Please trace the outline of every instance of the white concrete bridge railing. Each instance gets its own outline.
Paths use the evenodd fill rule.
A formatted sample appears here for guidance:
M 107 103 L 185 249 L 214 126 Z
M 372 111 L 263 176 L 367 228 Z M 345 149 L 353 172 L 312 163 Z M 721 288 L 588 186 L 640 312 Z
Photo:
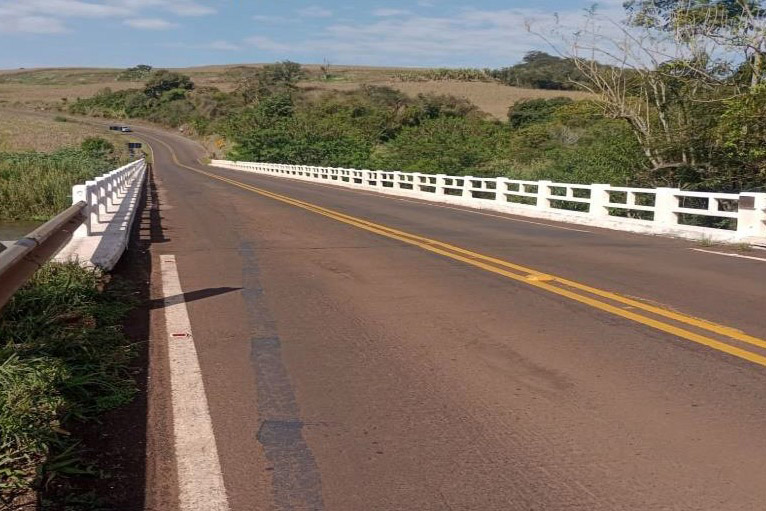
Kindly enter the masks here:
M 55 260 L 60 261 L 77 260 L 83 264 L 109 270 L 114 267 L 127 247 L 131 228 L 138 207 L 147 167 L 145 160 L 141 159 L 119 168 L 84 184 L 75 185 L 72 190 L 72 198 L 73 204 L 84 202 L 83 212 L 85 219 L 66 246 L 56 255 Z
M 633 232 L 724 242 L 766 243 L 766 193 L 719 193 L 693 192 L 672 188 L 635 188 L 596 184 L 590 185 L 477 177 L 320 167 L 294 165 L 213 160 L 213 166 L 306 181 L 317 182 L 480 209 Z

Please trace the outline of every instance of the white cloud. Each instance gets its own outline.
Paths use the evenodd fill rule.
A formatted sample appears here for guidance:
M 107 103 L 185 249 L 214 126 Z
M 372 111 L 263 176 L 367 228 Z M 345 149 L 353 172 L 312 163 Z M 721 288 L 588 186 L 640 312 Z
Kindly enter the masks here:
M 320 18 L 327 18 L 332 17 L 333 13 L 331 10 L 318 6 L 311 6 L 305 8 L 299 9 L 296 11 L 299 15 L 303 17 Z
M 543 39 L 528 31 L 527 26 L 531 25 L 536 33 L 549 34 L 554 27 L 564 33 L 573 33 L 584 21 L 584 11 L 574 9 L 557 13 L 532 7 L 526 8 L 492 10 L 464 9 L 450 16 L 432 16 L 392 9 L 378 9 L 374 12 L 379 19 L 366 23 L 347 21 L 332 23 L 307 40 L 289 42 L 277 40 L 262 41 L 263 49 L 304 54 L 310 52 L 320 57 L 328 57 L 337 62 L 364 63 L 383 65 L 452 65 L 493 66 L 503 62 L 511 64 L 517 61 L 528 51 L 543 49 L 548 45 Z M 622 14 L 621 7 L 613 1 L 603 13 L 618 20 Z M 610 29 L 607 22 L 605 30 Z
M 0 0 L 0 32 L 13 33 L 60 33 L 68 31 L 64 21 L 68 19 L 89 19 L 128 18 L 124 23 L 137 28 L 156 29 L 170 28 L 171 22 L 164 26 L 159 21 L 155 21 L 154 26 L 150 23 L 143 23 L 135 20 L 161 20 L 157 18 L 142 18 L 136 17 L 139 13 L 151 10 L 179 16 L 201 16 L 216 13 L 215 9 L 195 0 L 93 0 L 89 1 L 79 0 Z
M 66 32 L 66 28 L 60 20 L 50 17 L 45 16 L 21 15 L 12 12 L 8 12 L 0 7 L 0 33 L 24 33 L 47 34 L 54 34 Z
M 294 20 L 292 20 L 286 17 L 281 16 L 267 15 L 255 15 L 251 17 L 253 20 L 266 23 L 281 23 L 290 22 Z
M 216 40 L 218 41 L 213 41 L 207 44 L 203 49 L 215 50 L 220 51 L 238 51 L 242 48 L 238 45 L 227 41 L 221 40 Z
M 401 16 L 410 14 L 410 11 L 398 9 L 381 8 L 373 10 L 372 14 L 375 16 L 380 17 Z
M 133 28 L 147 30 L 164 30 L 177 27 L 177 24 L 158 18 L 132 18 L 124 21 L 124 24 Z
M 289 44 L 280 43 L 268 37 L 262 36 L 251 36 L 244 40 L 245 43 L 263 51 L 271 51 L 280 52 L 293 50 L 293 46 Z

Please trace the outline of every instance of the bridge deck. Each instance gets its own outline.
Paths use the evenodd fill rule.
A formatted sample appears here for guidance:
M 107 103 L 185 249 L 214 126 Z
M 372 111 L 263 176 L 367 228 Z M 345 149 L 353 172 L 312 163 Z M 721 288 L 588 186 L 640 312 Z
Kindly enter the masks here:
M 161 232 L 150 232 L 153 297 L 164 300 L 160 256 L 174 256 L 193 337 L 173 337 L 166 329 L 165 306 L 152 310 L 153 353 L 150 434 L 166 439 L 184 433 L 172 425 L 166 343 L 191 342 L 196 349 L 230 509 L 494 509 L 742 509 L 761 510 L 766 499 L 766 391 L 765 345 L 766 255 L 754 250 L 746 259 L 693 250 L 725 251 L 688 242 L 436 206 L 425 203 L 205 167 L 195 162 L 201 150 L 182 138 L 147 129 L 138 131 L 153 148 Z M 190 475 L 176 472 L 170 441 L 152 442 L 149 499 L 158 510 L 180 496 L 168 496 L 165 482 Z

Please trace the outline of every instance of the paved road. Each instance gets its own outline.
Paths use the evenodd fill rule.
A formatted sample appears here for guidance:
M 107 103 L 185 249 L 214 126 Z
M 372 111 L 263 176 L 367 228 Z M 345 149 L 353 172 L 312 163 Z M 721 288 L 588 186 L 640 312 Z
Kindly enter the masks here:
M 500 215 L 490 216 L 376 195 L 210 168 L 196 163 L 201 149 L 179 137 L 144 128 L 138 131 L 154 148 L 153 225 L 145 225 L 141 235 L 152 239 L 152 294 L 162 297 L 160 256 L 174 255 L 194 337 L 229 506 L 231 510 L 762 510 L 766 507 L 766 357 L 766 261 L 733 258 L 693 251 L 691 243 Z M 152 373 L 148 509 L 163 510 L 177 506 L 179 475 L 173 457 L 174 434 L 162 305 L 152 311 Z

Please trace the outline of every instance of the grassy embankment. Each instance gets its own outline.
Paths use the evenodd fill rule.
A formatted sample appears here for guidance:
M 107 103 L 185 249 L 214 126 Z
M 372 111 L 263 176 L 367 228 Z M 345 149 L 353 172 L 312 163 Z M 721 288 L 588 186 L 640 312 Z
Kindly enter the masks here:
M 71 199 L 71 187 L 110 170 L 128 159 L 124 141 L 118 136 L 105 134 L 104 130 L 61 117 L 55 121 L 49 118 L 18 112 L 0 110 L 0 221 L 27 220 L 47 220 L 68 206 Z M 96 146 L 87 141 L 103 137 L 109 143 Z
M 77 425 L 131 400 L 135 387 L 127 368 L 133 349 L 121 330 L 121 321 L 132 305 L 132 297 L 124 286 L 114 284 L 98 271 L 84 269 L 75 264 L 53 264 L 43 267 L 0 313 L 0 434 L 0 503 L 7 504 L 21 493 L 33 487 L 40 488 L 63 476 L 86 473 L 95 469 L 80 465 L 77 455 Z
M 133 298 L 124 285 L 112 283 L 108 275 L 73 264 L 51 263 L 42 268 L 0 313 L 0 509 L 15 504 L 34 490 L 57 488 L 57 499 L 69 501 L 82 499 L 82 495 L 67 490 L 67 475 L 100 475 L 95 467 L 84 466 L 79 457 L 79 425 L 131 400 L 135 387 L 127 368 L 134 349 L 122 332 L 122 318 L 133 305 Z M 0 111 L 0 220 L 35 219 L 44 221 L 68 206 L 72 186 L 112 169 L 126 158 L 122 150 L 111 150 L 109 140 L 92 138 L 100 131 L 82 124 Z M 39 501 L 43 509 L 51 503 Z

